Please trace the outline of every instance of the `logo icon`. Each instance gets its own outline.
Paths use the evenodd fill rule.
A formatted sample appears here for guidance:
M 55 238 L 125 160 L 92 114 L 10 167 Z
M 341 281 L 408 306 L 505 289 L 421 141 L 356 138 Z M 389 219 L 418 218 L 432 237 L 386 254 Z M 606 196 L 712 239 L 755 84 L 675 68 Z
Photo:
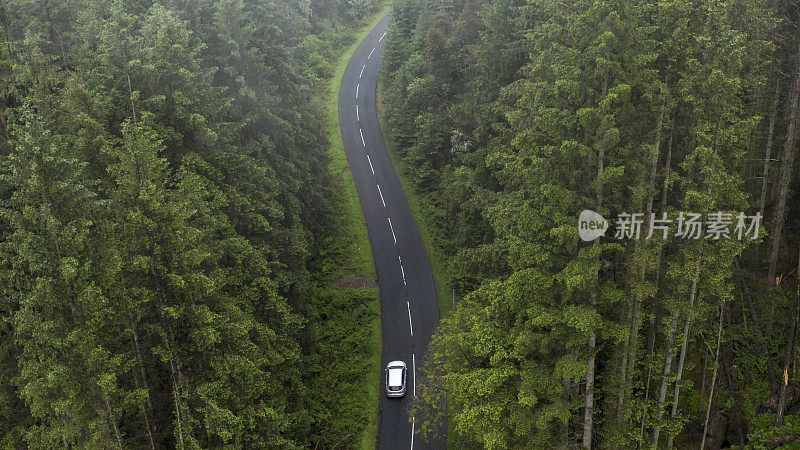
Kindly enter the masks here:
M 579 237 L 584 241 L 592 241 L 604 235 L 609 226 L 608 222 L 602 215 L 590 210 L 584 210 L 579 214 L 578 225 Z

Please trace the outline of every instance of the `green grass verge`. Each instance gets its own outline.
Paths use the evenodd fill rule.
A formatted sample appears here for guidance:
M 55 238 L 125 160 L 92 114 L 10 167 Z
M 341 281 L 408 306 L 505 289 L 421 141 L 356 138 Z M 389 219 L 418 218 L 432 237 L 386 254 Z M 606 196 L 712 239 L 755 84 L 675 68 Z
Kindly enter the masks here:
M 346 221 L 349 227 L 349 231 L 353 238 L 349 255 L 350 259 L 349 263 L 350 269 L 355 275 L 375 279 L 376 275 L 369 237 L 355 187 L 343 147 L 338 114 L 338 101 L 340 84 L 349 61 L 361 42 L 389 11 L 392 3 L 388 2 L 366 22 L 363 28 L 356 33 L 352 45 L 343 51 L 334 67 L 334 75 L 330 82 L 327 102 L 328 132 L 330 142 L 331 172 L 339 179 L 343 193 Z M 371 299 L 375 319 L 371 325 L 373 332 L 369 343 L 370 353 L 370 369 L 366 375 L 365 385 L 367 386 L 370 409 L 368 422 L 359 441 L 361 449 L 375 450 L 378 431 L 378 415 L 381 369 L 381 350 L 382 346 L 379 293 L 377 289 L 370 289 L 375 294 Z
M 436 229 L 430 216 L 424 212 L 422 200 L 416 190 L 412 181 L 409 177 L 409 169 L 403 161 L 390 138 L 381 127 L 386 147 L 402 185 L 418 227 L 432 270 L 437 293 L 441 318 L 445 317 L 453 311 L 453 301 L 449 270 L 444 253 L 436 244 Z M 379 82 L 378 103 L 378 110 L 382 112 L 383 96 Z M 379 113 L 379 119 L 383 115 Z
M 328 133 L 331 146 L 331 172 L 342 180 L 342 187 L 345 192 L 346 214 L 355 238 L 352 251 L 350 263 L 354 272 L 358 275 L 375 277 L 375 268 L 365 221 L 361 209 L 355 187 L 343 147 L 338 114 L 338 102 L 339 90 L 345 70 L 351 58 L 358 46 L 387 13 L 391 7 L 391 3 L 387 3 L 356 35 L 353 43 L 340 57 L 334 68 L 334 75 L 330 83 L 327 104 L 328 114 Z
M 373 328 L 375 331 L 369 344 L 371 357 L 370 366 L 367 383 L 368 387 L 368 396 L 370 407 L 369 415 L 370 419 L 362 434 L 359 447 L 363 450 L 374 450 L 377 446 L 379 404 L 380 386 L 380 382 L 382 374 L 381 365 L 382 338 L 381 334 L 380 309 L 379 292 L 375 289 L 375 301 L 372 303 L 376 319 Z

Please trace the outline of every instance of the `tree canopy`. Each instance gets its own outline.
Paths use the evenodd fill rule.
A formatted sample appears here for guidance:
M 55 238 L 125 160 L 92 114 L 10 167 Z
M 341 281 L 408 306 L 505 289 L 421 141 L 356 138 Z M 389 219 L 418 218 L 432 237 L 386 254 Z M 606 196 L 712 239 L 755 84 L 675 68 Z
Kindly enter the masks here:
M 377 10 L 377 1 L 200 0 L 132 1 L 108 0 L 11 0 L 0 3 L 2 41 L 0 58 L 0 364 L 0 446 L 40 448 L 204 448 L 230 446 L 251 448 L 332 447 L 357 441 L 368 420 L 367 387 L 374 297 L 363 291 L 335 289 L 331 283 L 347 263 L 347 239 L 337 178 L 330 172 L 324 101 L 334 62 L 365 17 Z
M 796 3 L 789 2 L 563 1 L 397 0 L 386 46 L 381 84 L 385 130 L 433 229 L 435 244 L 447 255 L 449 282 L 461 299 L 434 339 L 415 407 L 417 423 L 450 420 L 451 439 L 465 447 L 501 448 L 678 446 L 682 447 L 738 445 L 779 446 L 798 438 L 797 399 L 798 214 L 795 139 L 800 84 Z M 609 219 L 632 213 L 676 218 L 666 239 L 647 239 L 646 224 L 639 238 L 580 241 L 577 224 L 580 211 L 592 210 Z M 764 216 L 759 239 L 687 239 L 676 233 L 679 213 L 730 214 L 733 230 L 738 212 Z

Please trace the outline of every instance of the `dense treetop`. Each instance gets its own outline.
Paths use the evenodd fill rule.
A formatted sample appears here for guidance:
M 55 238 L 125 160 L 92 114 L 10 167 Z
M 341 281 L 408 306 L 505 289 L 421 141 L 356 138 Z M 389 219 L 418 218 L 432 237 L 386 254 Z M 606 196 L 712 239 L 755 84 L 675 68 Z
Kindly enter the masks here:
M 782 445 L 798 438 L 797 315 L 798 299 L 798 184 L 795 142 L 800 84 L 796 3 L 790 2 L 642 1 L 398 0 L 387 39 L 381 83 L 385 104 L 382 122 L 434 229 L 436 245 L 447 255 L 450 284 L 463 299 L 435 338 L 415 407 L 418 422 L 449 419 L 452 441 L 464 447 L 506 448 L 679 446 Z M 646 239 L 650 213 L 677 218 L 680 212 L 721 213 L 739 214 L 764 215 L 759 240 L 680 238 L 674 222 L 667 239 Z M 608 236 L 587 244 L 578 238 L 578 214 L 583 210 L 593 210 L 612 220 L 622 213 L 644 213 L 642 237 L 622 240 Z
M 377 6 L 375 1 L 194 0 L 136 1 L 104 0 L 12 0 L 1 2 L 2 29 L 0 95 L 0 366 L 0 447 L 114 447 L 328 447 L 357 441 L 367 421 L 365 376 L 372 319 L 365 293 L 329 288 L 347 244 L 342 232 L 337 180 L 330 173 L 322 98 L 333 59 L 353 38 L 354 27 Z

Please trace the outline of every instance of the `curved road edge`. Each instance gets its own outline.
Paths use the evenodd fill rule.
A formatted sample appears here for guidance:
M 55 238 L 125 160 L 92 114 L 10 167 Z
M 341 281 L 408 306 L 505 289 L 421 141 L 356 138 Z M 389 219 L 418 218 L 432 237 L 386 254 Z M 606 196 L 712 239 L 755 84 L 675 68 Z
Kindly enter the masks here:
M 413 419 L 408 417 L 408 405 L 415 395 L 416 365 L 424 360 L 426 350 L 440 319 L 437 295 L 431 268 L 417 225 L 404 191 L 385 146 L 378 119 L 377 108 L 377 85 L 383 41 L 391 18 L 388 13 L 359 45 L 348 64 L 339 89 L 339 122 L 343 145 L 367 227 L 380 291 L 382 334 L 382 364 L 395 360 L 404 360 L 408 367 L 406 396 L 401 399 L 390 399 L 381 393 L 379 412 L 378 448 L 404 449 L 445 448 L 444 435 L 426 442 L 417 431 Z

